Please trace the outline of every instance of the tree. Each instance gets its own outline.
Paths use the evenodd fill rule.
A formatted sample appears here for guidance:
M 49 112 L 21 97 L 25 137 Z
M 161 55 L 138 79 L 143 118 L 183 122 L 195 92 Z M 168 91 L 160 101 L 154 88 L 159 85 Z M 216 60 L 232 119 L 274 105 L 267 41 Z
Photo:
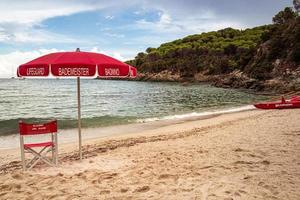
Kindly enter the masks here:
M 150 53 L 155 50 L 155 48 L 149 47 L 146 49 L 147 54 L 148 53 Z
M 135 66 L 140 66 L 144 63 L 146 55 L 145 53 L 141 52 L 140 53 L 139 52 L 135 58 Z
M 224 48 L 224 53 L 227 55 L 232 55 L 236 54 L 237 48 L 237 46 L 233 44 L 230 44 L 225 47 Z
M 299 14 L 300 11 L 300 0 L 293 0 L 293 4 L 295 9 Z
M 276 24 L 284 24 L 297 17 L 297 13 L 292 10 L 292 8 L 288 7 L 287 7 L 282 11 L 281 11 L 273 17 L 273 23 Z

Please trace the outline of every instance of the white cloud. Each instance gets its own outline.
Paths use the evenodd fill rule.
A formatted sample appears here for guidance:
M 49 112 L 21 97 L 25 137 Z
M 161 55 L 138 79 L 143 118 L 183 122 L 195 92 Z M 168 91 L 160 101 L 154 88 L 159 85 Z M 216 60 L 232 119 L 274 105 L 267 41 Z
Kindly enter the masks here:
M 185 34 L 200 33 L 202 32 L 216 30 L 229 27 L 238 28 L 245 28 L 246 26 L 242 24 L 237 21 L 233 21 L 222 19 L 217 19 L 212 11 L 205 11 L 201 12 L 197 15 L 189 16 L 184 17 L 180 15 L 173 15 L 161 11 L 159 14 L 160 18 L 156 21 L 148 21 L 144 19 L 136 21 L 136 23 L 133 28 L 151 31 L 151 32 L 156 33 L 164 33 Z
M 68 36 L 55 33 L 40 29 L 33 29 L 26 27 L 22 27 L 15 31 L 11 31 L 5 30 L 7 31 L 1 31 L 0 29 L 0 42 L 10 43 L 14 44 L 15 43 L 36 43 L 40 44 L 47 43 L 69 43 L 76 44 L 87 43 L 89 42 L 83 39 L 79 40 L 75 38 L 72 38 Z
M 35 24 L 52 17 L 61 16 L 65 16 L 80 12 L 89 11 L 104 8 L 111 4 L 105 4 L 101 3 L 93 4 L 92 1 L 76 1 L 56 0 L 46 1 L 26 0 L 28 1 L 20 0 L 13 0 L 15 1 L 7 0 L 0 0 L 0 23 L 8 23 L 31 24 Z
M 149 8 L 167 13 L 178 20 L 183 20 L 186 18 L 203 19 L 209 19 L 215 22 L 220 21 L 232 21 L 247 25 L 247 27 L 251 27 L 268 23 L 271 23 L 273 17 L 276 13 L 284 8 L 284 7 L 292 5 L 292 1 L 257 0 L 247 1 L 236 0 L 232 0 L 222 1 L 200 0 L 184 0 L 186 1 L 178 0 L 150 0 L 152 1 L 145 0 L 142 5 L 149 10 Z
M 114 16 L 110 15 L 108 15 L 104 17 L 106 18 L 104 19 L 110 20 L 114 19 Z
M 250 25 L 259 25 L 271 20 L 272 15 L 285 5 L 289 5 L 290 3 L 279 1 L 269 6 L 273 0 L 259 0 L 254 3 L 250 1 L 231 0 L 225 3 L 219 3 L 214 1 L 200 0 L 188 0 L 184 1 L 176 0 L 129 0 L 117 1 L 95 0 L 45 0 L 41 1 L 33 0 L 0 0 L 0 41 L 8 43 L 29 43 L 58 42 L 62 43 L 70 41 L 76 41 L 76 38 L 72 38 L 47 31 L 47 27 L 41 27 L 41 24 L 44 20 L 60 16 L 66 16 L 81 12 L 96 11 L 107 12 L 105 18 L 111 21 L 115 16 L 129 8 L 137 9 L 133 13 L 139 16 L 145 15 L 154 11 L 161 13 L 158 21 L 152 21 L 141 19 L 134 24 L 128 26 L 139 29 L 148 30 L 152 33 L 156 32 L 161 33 L 168 33 L 180 35 L 196 33 L 213 30 L 230 26 L 236 28 L 243 28 Z M 113 37 L 120 37 L 120 35 L 110 35 Z
M 38 49 L 40 50 L 32 51 L 15 51 L 10 53 L 4 54 L 0 54 L 0 78 L 5 78 L 13 76 L 16 76 L 17 68 L 19 65 L 23 64 L 43 55 L 55 52 L 63 51 L 64 50 L 52 49 Z M 117 51 L 111 50 L 105 51 L 101 50 L 97 47 L 94 47 L 87 51 L 89 51 L 104 54 L 110 56 L 119 60 L 124 61 L 131 59 L 131 57 L 126 57 L 122 56 L 122 53 Z M 132 52 L 132 56 L 136 54 L 136 52 Z
M 10 38 L 9 34 L 7 33 L 6 32 L 3 28 L 0 27 L 0 41 L 8 41 Z
M 26 51 L 28 52 L 22 51 L 16 51 L 6 54 L 0 54 L 0 77 L 7 77 L 16 76 L 17 67 L 22 64 L 27 62 L 38 57 L 52 52 L 56 52 L 60 50 L 54 49 L 40 49 L 36 51 Z
M 114 38 L 125 38 L 125 35 L 123 34 L 118 33 L 114 32 L 114 29 L 108 27 L 104 27 L 100 29 L 102 30 L 100 31 L 102 31 L 104 35 Z M 96 24 L 99 25 L 101 24 Z
M 113 52 L 113 53 L 112 57 L 117 59 L 121 61 L 125 61 L 126 59 L 118 52 Z
M 103 9 L 117 4 L 117 2 L 96 1 L 90 0 L 83 1 L 75 0 L 71 1 L 65 0 L 38 1 L 34 0 L 13 0 L 15 1 L 7 0 L 0 0 L 0 42 L 11 43 L 21 42 L 25 43 L 62 42 L 66 43 L 79 41 L 69 37 L 53 33 L 45 30 L 45 28 L 41 26 L 41 22 L 47 19 L 60 16 L 68 16 L 76 13 Z M 113 19 L 113 16 L 108 16 L 108 19 Z
M 104 33 L 104 35 L 115 38 L 125 38 L 125 35 L 121 34 L 113 33 L 106 32 L 108 33 Z
M 121 61 L 125 61 L 130 59 L 132 58 L 126 58 L 121 55 L 123 53 L 117 52 L 119 51 L 107 50 L 105 51 L 101 50 L 97 47 L 93 47 L 90 51 L 92 52 L 99 53 L 110 56 Z
M 171 19 L 170 15 L 169 15 L 166 13 L 162 13 L 161 15 L 160 13 L 160 18 L 159 23 L 162 24 L 171 24 L 172 23 L 172 19 Z
M 136 15 L 140 15 L 141 13 L 141 11 L 134 11 L 133 13 Z
M 112 29 L 113 28 L 105 27 L 100 29 L 102 30 L 100 31 L 105 31 L 103 32 L 107 31 L 111 31 Z M 103 25 L 101 23 L 97 23 L 96 25 Z
M 107 53 L 105 51 L 101 50 L 97 47 L 94 47 L 89 51 L 97 53 L 106 54 L 107 56 Z

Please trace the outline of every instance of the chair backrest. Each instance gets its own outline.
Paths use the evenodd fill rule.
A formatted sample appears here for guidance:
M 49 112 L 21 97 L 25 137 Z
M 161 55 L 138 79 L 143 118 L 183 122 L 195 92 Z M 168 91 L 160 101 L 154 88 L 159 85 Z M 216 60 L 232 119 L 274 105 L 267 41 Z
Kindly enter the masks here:
M 42 134 L 57 133 L 57 120 L 55 120 L 42 124 L 28 124 L 22 121 L 19 121 L 19 129 L 20 135 L 35 135 Z

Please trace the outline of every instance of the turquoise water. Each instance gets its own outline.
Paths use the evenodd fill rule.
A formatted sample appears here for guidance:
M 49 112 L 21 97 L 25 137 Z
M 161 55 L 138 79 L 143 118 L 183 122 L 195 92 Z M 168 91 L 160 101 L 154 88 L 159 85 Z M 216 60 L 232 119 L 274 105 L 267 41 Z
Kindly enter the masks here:
M 144 120 L 176 115 L 202 112 L 236 107 L 249 104 L 255 101 L 265 100 L 267 96 L 261 96 L 243 92 L 238 90 L 218 88 L 207 85 L 195 85 L 183 86 L 179 83 L 140 82 L 130 81 L 98 80 L 85 79 L 81 81 L 81 105 L 82 109 L 83 127 L 96 127 L 139 122 Z M 77 96 L 76 91 L 77 87 L 75 79 L 28 79 L 24 80 L 12 79 L 0 79 L 0 135 L 17 133 L 18 120 L 22 119 L 29 121 L 44 121 L 53 118 L 59 119 L 59 128 L 73 128 L 77 126 Z

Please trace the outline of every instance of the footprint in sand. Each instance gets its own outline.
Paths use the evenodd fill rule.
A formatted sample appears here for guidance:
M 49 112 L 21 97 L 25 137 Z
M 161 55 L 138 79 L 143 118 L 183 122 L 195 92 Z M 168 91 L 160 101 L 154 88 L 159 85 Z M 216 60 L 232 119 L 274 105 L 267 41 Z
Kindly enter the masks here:
M 1 191 L 6 190 L 10 190 L 11 188 L 11 186 L 7 184 L 2 184 L 4 185 L 0 185 L 0 189 Z
M 247 192 L 243 190 L 238 190 L 239 192 L 243 194 L 247 194 Z
M 12 174 L 12 178 L 18 180 L 23 180 L 23 176 L 21 174 L 17 173 L 16 174 Z
M 72 195 L 70 196 L 69 196 L 65 199 L 68 200 L 78 200 L 82 198 L 78 195 Z
M 174 176 L 170 174 L 162 174 L 160 175 L 159 175 L 158 179 L 164 179 L 173 178 Z
M 106 179 L 111 179 L 118 175 L 117 173 L 108 173 L 110 174 L 106 174 L 101 178 Z
M 100 191 L 100 195 L 110 194 L 110 191 L 108 190 L 102 190 L 104 191 Z
M 242 148 L 237 148 L 233 150 L 236 152 L 246 152 L 248 150 L 240 149 Z
M 57 199 L 61 196 L 58 194 L 54 194 L 49 196 L 46 198 L 50 200 L 51 199 Z
M 259 186 L 265 189 L 270 192 L 274 195 L 278 195 L 280 193 L 277 191 L 277 187 L 270 185 L 267 184 L 263 182 L 259 182 L 258 185 Z
M 270 162 L 267 160 L 265 160 L 261 162 L 263 165 L 270 165 Z
M 133 192 L 137 193 L 135 192 L 141 193 L 146 192 L 150 190 L 150 187 L 148 186 L 141 186 L 143 187 L 139 187 Z
M 238 192 L 236 192 L 235 191 L 234 196 L 239 197 L 242 195 Z
M 248 176 L 250 175 L 246 176 L 242 179 L 246 180 L 252 178 L 252 176 Z
M 126 188 L 121 188 L 120 192 L 123 193 L 125 193 L 130 189 Z

